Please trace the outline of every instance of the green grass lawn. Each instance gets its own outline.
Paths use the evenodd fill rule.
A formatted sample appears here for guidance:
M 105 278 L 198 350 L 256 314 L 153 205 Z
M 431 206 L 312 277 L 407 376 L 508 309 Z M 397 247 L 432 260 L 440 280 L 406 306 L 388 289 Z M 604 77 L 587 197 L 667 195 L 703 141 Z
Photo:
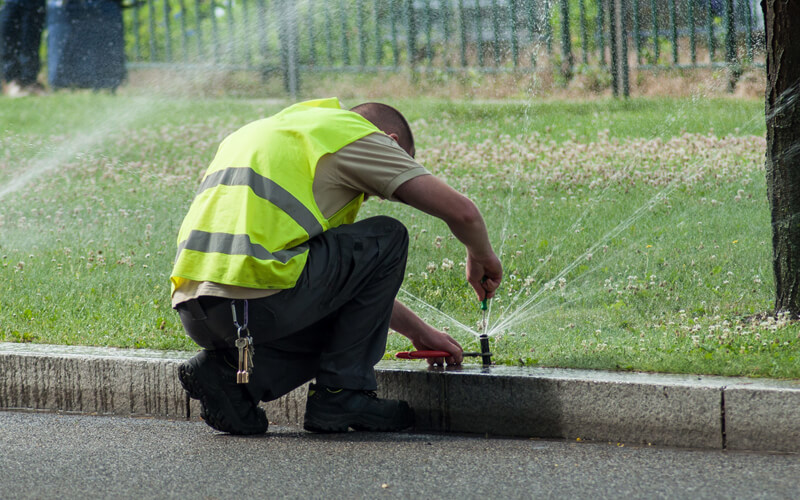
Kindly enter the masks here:
M 763 169 L 764 137 L 763 102 L 727 99 L 637 99 L 629 101 L 472 103 L 419 99 L 392 101 L 412 120 L 422 164 L 474 199 L 485 214 L 493 242 L 504 263 L 507 278 L 491 306 L 488 325 L 496 362 L 508 364 L 800 378 L 797 325 L 767 316 L 774 299 L 768 207 Z M 221 139 L 244 123 L 279 110 L 284 103 L 241 99 L 167 100 L 141 96 L 61 93 L 38 99 L 3 100 L 0 116 L 0 340 L 171 349 L 195 349 L 169 305 L 168 284 L 177 230 L 200 178 Z M 443 223 L 395 203 L 370 200 L 361 215 L 389 214 L 405 222 L 411 234 L 411 252 L 401 298 L 424 318 L 455 336 L 465 348 L 476 350 L 480 305 L 463 277 L 464 250 Z M 391 334 L 387 354 L 410 347 L 403 337 Z

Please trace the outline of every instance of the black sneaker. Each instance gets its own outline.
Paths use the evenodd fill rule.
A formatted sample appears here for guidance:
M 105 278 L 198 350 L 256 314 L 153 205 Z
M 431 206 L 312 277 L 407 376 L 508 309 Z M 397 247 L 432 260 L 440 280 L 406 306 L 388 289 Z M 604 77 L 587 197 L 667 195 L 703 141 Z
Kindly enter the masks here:
M 179 366 L 179 379 L 182 385 L 191 398 L 199 400 L 202 408 L 200 416 L 211 427 L 222 432 L 245 435 L 265 433 L 269 427 L 265 412 L 251 399 L 244 386 L 236 383 L 236 370 L 225 361 L 222 354 L 203 349 L 199 354 Z
M 311 384 L 309 390 L 304 421 L 304 429 L 314 432 L 345 432 L 350 428 L 363 431 L 398 431 L 414 426 L 414 413 L 406 401 L 397 400 L 379 399 L 373 391 L 333 389 Z

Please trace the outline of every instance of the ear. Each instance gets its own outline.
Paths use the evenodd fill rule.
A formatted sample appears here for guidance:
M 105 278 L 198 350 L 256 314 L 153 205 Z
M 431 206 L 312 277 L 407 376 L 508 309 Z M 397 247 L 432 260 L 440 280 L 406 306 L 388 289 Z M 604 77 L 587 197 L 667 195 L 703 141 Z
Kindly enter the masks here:
M 399 138 L 398 134 L 394 133 L 393 133 L 386 134 L 399 144 Z

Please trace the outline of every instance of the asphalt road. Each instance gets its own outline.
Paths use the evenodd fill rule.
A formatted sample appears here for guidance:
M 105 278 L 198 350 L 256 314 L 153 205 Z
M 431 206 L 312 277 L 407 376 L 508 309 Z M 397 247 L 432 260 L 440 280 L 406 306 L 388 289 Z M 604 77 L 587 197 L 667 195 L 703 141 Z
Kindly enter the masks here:
M 0 499 L 97 498 L 409 498 L 754 498 L 799 498 L 800 455 L 669 449 L 616 443 L 590 443 L 452 435 L 352 433 L 340 435 L 318 435 L 283 427 L 273 427 L 265 437 L 236 437 L 217 433 L 199 421 L 176 421 L 0 411 Z

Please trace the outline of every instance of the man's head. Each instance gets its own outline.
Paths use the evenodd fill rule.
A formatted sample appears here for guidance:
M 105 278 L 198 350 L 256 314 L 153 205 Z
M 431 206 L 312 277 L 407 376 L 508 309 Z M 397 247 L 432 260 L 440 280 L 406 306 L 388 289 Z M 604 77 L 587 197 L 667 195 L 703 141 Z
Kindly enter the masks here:
M 392 107 L 381 103 L 369 102 L 357 105 L 349 110 L 360 115 L 369 121 L 386 134 L 394 138 L 403 149 L 411 156 L 415 157 L 415 148 L 413 135 L 406 119 L 399 111 Z

